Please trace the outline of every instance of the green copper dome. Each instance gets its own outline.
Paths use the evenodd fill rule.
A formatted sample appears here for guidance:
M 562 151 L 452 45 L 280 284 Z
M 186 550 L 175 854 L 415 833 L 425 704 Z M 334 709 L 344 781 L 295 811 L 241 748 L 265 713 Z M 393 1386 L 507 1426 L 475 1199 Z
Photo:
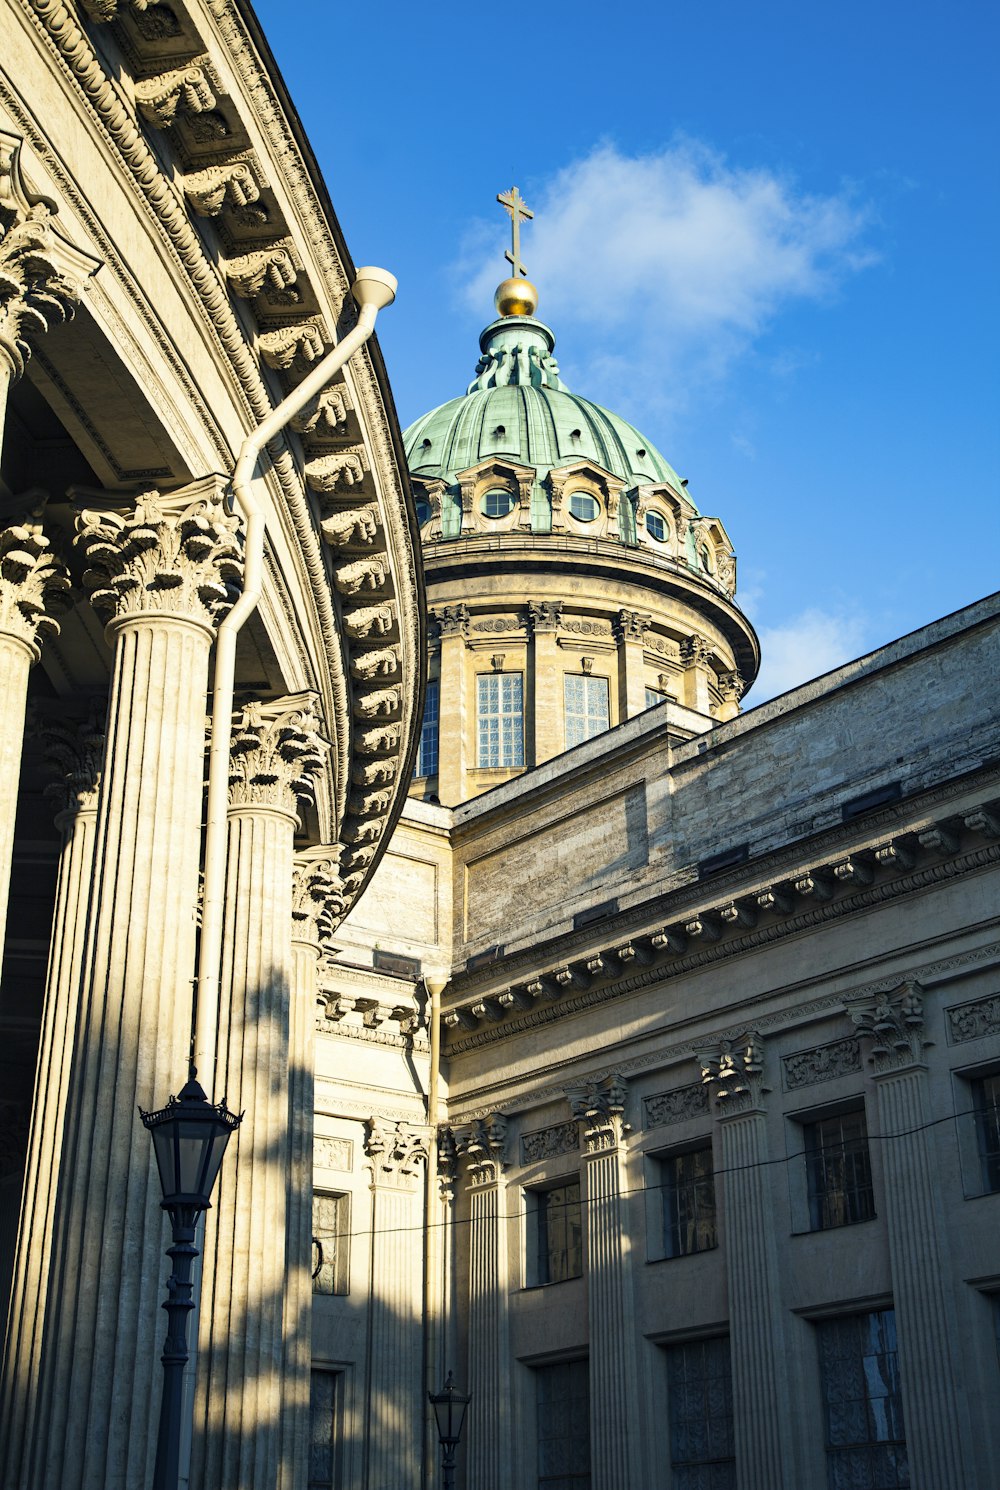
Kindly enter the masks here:
M 624 419 L 564 388 L 553 354 L 555 339 L 551 329 L 531 316 L 506 316 L 486 327 L 480 338 L 482 355 L 467 393 L 422 416 L 403 435 L 409 467 L 414 475 L 452 485 L 457 474 L 491 458 L 506 459 L 535 469 L 540 481 L 550 470 L 588 459 L 630 486 L 668 482 L 681 491 L 680 479 L 658 450 Z

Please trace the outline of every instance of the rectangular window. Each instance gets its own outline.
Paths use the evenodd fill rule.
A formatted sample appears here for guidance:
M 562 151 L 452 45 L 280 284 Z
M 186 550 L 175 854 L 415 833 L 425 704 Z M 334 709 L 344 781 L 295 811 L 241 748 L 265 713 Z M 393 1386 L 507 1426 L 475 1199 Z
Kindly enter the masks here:
M 975 1121 L 977 1149 L 980 1167 L 982 1188 L 984 1193 L 994 1193 L 1000 1190 L 1000 1073 L 971 1080 L 969 1084 Z
M 860 1110 L 803 1125 L 806 1159 L 810 1230 L 828 1229 L 870 1220 L 875 1214 L 865 1116 Z
M 439 679 L 429 679 L 426 688 L 424 711 L 420 739 L 414 772 L 415 777 L 434 776 L 438 771 L 439 747 Z
M 645 691 L 645 705 L 646 709 L 654 707 L 667 701 L 667 695 L 660 691 L 646 686 Z
M 568 749 L 609 729 L 609 687 L 607 679 L 585 675 L 566 674 L 564 679 L 565 729 L 565 744 Z
M 523 723 L 523 679 L 521 673 L 480 674 L 477 679 L 478 766 L 482 768 L 519 767 L 524 766 Z
M 730 1355 L 728 1336 L 667 1346 L 668 1402 L 672 1490 L 736 1490 Z
M 589 1385 L 587 1360 L 576 1360 L 535 1368 L 537 1438 L 537 1490 L 590 1490 Z
M 717 1245 L 715 1187 L 711 1145 L 661 1159 L 665 1252 L 667 1257 L 676 1257 L 711 1249 Z
M 343 1372 L 315 1368 L 311 1373 L 310 1394 L 310 1422 L 308 1490 L 340 1490 L 343 1484 L 342 1463 L 343 1423 Z
M 337 1294 L 346 1295 L 349 1291 L 348 1263 L 349 1259 L 350 1201 L 349 1194 L 334 1194 L 326 1192 L 313 1192 L 313 1293 L 330 1295 Z
M 829 1490 L 852 1490 L 856 1487 L 878 1487 L 882 1490 L 907 1490 L 910 1485 L 900 1393 L 894 1310 L 889 1309 L 817 1323 L 825 1422 L 825 1438 Z
M 554 1188 L 534 1192 L 535 1212 L 535 1282 L 540 1285 L 555 1283 L 583 1276 L 581 1195 L 579 1179 L 574 1179 Z

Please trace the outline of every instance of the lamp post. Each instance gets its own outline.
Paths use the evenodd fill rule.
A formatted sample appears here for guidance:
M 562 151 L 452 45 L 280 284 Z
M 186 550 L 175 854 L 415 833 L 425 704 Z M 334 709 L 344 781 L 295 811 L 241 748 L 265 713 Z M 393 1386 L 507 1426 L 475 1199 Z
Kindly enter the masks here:
M 188 1361 L 188 1317 L 193 1308 L 192 1265 L 199 1252 L 193 1243 L 201 1214 L 210 1207 L 210 1197 L 230 1137 L 242 1120 L 222 1104 L 211 1105 L 192 1071 L 178 1098 L 172 1095 L 163 1109 L 153 1112 L 140 1111 L 141 1120 L 151 1134 L 163 1193 L 162 1208 L 170 1214 L 173 1244 L 166 1250 L 173 1263 L 163 1307 L 168 1312 L 168 1328 L 162 1356 L 164 1375 L 153 1484 L 153 1490 L 178 1490 L 184 1369 Z
M 443 1389 L 437 1393 L 427 1393 L 434 1410 L 439 1438 L 442 1450 L 442 1490 L 454 1490 L 455 1480 L 455 1457 L 471 1395 L 459 1392 L 454 1385 L 453 1373 L 449 1371 Z

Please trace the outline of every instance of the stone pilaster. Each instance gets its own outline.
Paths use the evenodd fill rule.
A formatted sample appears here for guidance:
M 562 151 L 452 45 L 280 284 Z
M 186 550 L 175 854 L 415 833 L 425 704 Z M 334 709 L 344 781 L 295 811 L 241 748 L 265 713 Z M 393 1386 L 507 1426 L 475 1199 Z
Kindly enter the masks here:
M 224 1485 L 235 1490 L 274 1490 L 292 1446 L 282 1431 L 285 1330 L 305 1326 L 287 1315 L 286 1245 L 291 1148 L 289 1097 L 289 1031 L 292 966 L 293 841 L 301 799 L 308 799 L 324 758 L 312 693 L 247 705 L 234 721 L 230 778 L 229 842 L 216 1081 L 234 1110 L 246 1113 L 233 1154 L 227 1156 L 206 1221 L 191 1485 L 201 1490 Z M 297 1269 L 290 1279 L 294 1298 L 301 1280 Z
M 532 736 L 525 739 L 525 761 L 527 765 L 541 763 L 562 752 L 565 746 L 564 703 L 562 675 L 565 669 L 561 663 L 558 636 L 563 607 L 558 602 L 542 601 L 529 603 L 528 612 L 532 656 L 530 672 Z
M 509 1284 L 504 1172 L 506 1160 L 506 1117 L 495 1113 L 487 1119 L 454 1131 L 457 1149 L 468 1161 L 467 1177 L 470 1203 L 468 1333 L 469 1384 L 472 1395 L 466 1432 L 468 1483 L 480 1490 L 508 1490 L 513 1452 L 511 1405 L 512 1394 L 509 1325 Z
M 869 1042 L 874 1067 L 884 1171 L 885 1207 L 898 1334 L 905 1432 L 914 1485 L 941 1490 L 958 1490 L 971 1482 L 971 1466 L 965 1466 L 963 1443 L 969 1442 L 965 1403 L 961 1391 L 961 1349 L 955 1333 L 955 1305 L 947 1281 L 955 1276 L 940 1215 L 935 1173 L 928 1140 L 930 1117 L 923 1049 L 926 1043 L 922 990 L 912 981 L 887 994 L 846 1004 L 858 1032 Z
M 465 798 L 465 771 L 471 763 L 466 757 L 468 731 L 467 716 L 468 712 L 466 662 L 469 620 L 467 608 L 463 605 L 443 607 L 432 614 L 440 637 L 439 740 L 438 795 L 444 805 L 456 805 Z M 474 753 L 476 747 L 473 739 L 470 747 Z
M 711 700 L 709 690 L 710 683 L 714 678 L 714 672 L 709 663 L 712 647 L 711 641 L 694 633 L 682 641 L 680 648 L 681 661 L 684 669 L 683 678 L 683 702 L 687 707 L 707 715 L 710 711 Z
M 215 477 L 166 497 L 148 493 L 129 514 L 85 512 L 78 519 L 78 544 L 90 566 L 86 578 L 96 606 L 110 613 L 108 632 L 114 651 L 104 774 L 99 797 L 92 893 L 81 970 L 79 1009 L 62 1121 L 64 1133 L 55 1208 L 37 1217 L 21 1245 L 37 1251 L 61 1286 L 49 1292 L 34 1378 L 24 1386 L 26 1433 L 17 1463 L 8 1462 L 8 1484 L 36 1489 L 57 1484 L 64 1490 L 124 1490 L 149 1479 L 155 1445 L 159 1397 L 158 1362 L 166 1222 L 160 1207 L 160 1188 L 148 1136 L 136 1120 L 136 1107 L 153 1108 L 184 1080 L 190 1036 L 204 751 L 204 704 L 214 623 L 231 598 L 227 582 L 240 574 L 235 520 L 225 513 Z
M 38 659 L 44 637 L 59 633 L 55 614 L 69 605 L 69 578 L 65 567 L 53 554 L 40 522 L 28 515 L 21 520 L 0 529 L 0 679 L 4 680 L 0 713 L 0 960 L 3 954 L 29 672 Z
M 610 1490 L 641 1483 L 638 1373 L 636 1325 L 633 1284 L 628 1260 L 627 1227 L 623 1211 L 625 1136 L 629 1130 L 625 1118 L 626 1085 L 616 1076 L 567 1090 L 567 1098 L 580 1127 L 583 1144 L 581 1197 L 583 1216 L 590 1339 L 591 1471 L 594 1490 Z
M 104 712 L 99 720 L 94 714 L 78 724 L 50 720 L 39 727 L 43 748 L 57 779 L 47 790 L 56 805 L 56 822 L 62 837 L 19 1231 L 20 1244 L 15 1255 L 0 1407 L 0 1459 L 9 1466 L 21 1463 L 25 1440 L 33 1430 L 28 1414 L 38 1405 L 27 1389 L 39 1372 L 48 1280 L 48 1256 L 31 1241 L 51 1234 L 70 1072 L 66 1052 L 72 1049 L 79 1008 L 79 977 L 93 869 L 99 783 L 104 751 Z
M 308 1475 L 312 1300 L 312 1234 L 315 1026 L 319 993 L 318 970 L 323 944 L 334 928 L 343 905 L 342 885 L 337 873 L 340 849 L 336 846 L 316 846 L 295 855 L 292 894 L 292 971 L 289 1028 L 289 1156 L 286 1210 L 285 1307 L 281 1471 L 281 1490 L 304 1490 Z
M 422 1201 L 421 1166 L 426 1158 L 426 1141 L 420 1132 L 404 1122 L 388 1123 L 374 1116 L 366 1123 L 365 1150 L 372 1172 L 372 1292 L 370 1302 L 370 1345 L 365 1434 L 367 1450 L 367 1474 L 363 1482 L 373 1490 L 418 1490 L 421 1480 L 423 1402 L 421 1388 L 422 1328 Z
M 19 161 L 20 139 L 0 131 L 0 448 L 2 444 L 9 387 L 22 375 L 31 354 L 31 343 L 52 328 L 73 318 L 82 287 L 99 266 L 99 261 L 75 248 L 59 231 L 56 207 L 50 202 L 31 198 L 21 175 Z
M 718 714 L 719 719 L 724 722 L 737 717 L 740 711 L 740 700 L 745 690 L 746 685 L 738 670 L 732 669 L 724 672 L 718 676 L 717 683 L 720 699 Z
M 614 632 L 618 648 L 619 721 L 623 721 L 644 711 L 646 707 L 646 680 L 644 655 L 646 634 L 651 622 L 650 615 L 628 610 L 620 610 L 614 626 Z
M 788 1424 L 788 1392 L 781 1324 L 781 1303 L 773 1209 L 768 1192 L 767 1145 L 762 1043 L 754 1031 L 739 1040 L 697 1050 L 705 1082 L 711 1091 L 720 1125 L 724 1196 L 736 1460 L 739 1490 L 797 1490 Z

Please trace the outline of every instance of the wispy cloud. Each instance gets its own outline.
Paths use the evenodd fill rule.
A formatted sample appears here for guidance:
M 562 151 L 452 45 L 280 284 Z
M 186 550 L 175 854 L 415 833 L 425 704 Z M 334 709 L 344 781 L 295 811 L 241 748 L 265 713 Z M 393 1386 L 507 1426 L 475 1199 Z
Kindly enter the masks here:
M 872 648 L 871 628 L 868 618 L 856 612 L 831 612 L 816 608 L 810 608 L 780 624 L 759 628 L 762 658 L 761 672 L 747 700 L 748 707 L 752 707 L 854 659 Z
M 542 295 L 539 313 L 565 335 L 571 326 L 588 326 L 591 363 L 573 368 L 573 382 L 591 397 L 609 399 L 626 378 L 634 396 L 640 379 L 664 392 L 664 402 L 677 405 L 676 389 L 723 376 L 793 301 L 826 298 L 846 276 L 872 263 L 875 256 L 864 242 L 869 215 L 847 190 L 822 196 L 802 191 L 793 180 L 769 169 L 736 166 L 702 143 L 683 137 L 648 155 L 629 155 L 607 142 L 535 188 L 535 219 L 523 239 L 525 262 Z M 498 276 L 498 255 L 474 229 L 458 269 L 466 300 L 478 308 L 488 304 Z

